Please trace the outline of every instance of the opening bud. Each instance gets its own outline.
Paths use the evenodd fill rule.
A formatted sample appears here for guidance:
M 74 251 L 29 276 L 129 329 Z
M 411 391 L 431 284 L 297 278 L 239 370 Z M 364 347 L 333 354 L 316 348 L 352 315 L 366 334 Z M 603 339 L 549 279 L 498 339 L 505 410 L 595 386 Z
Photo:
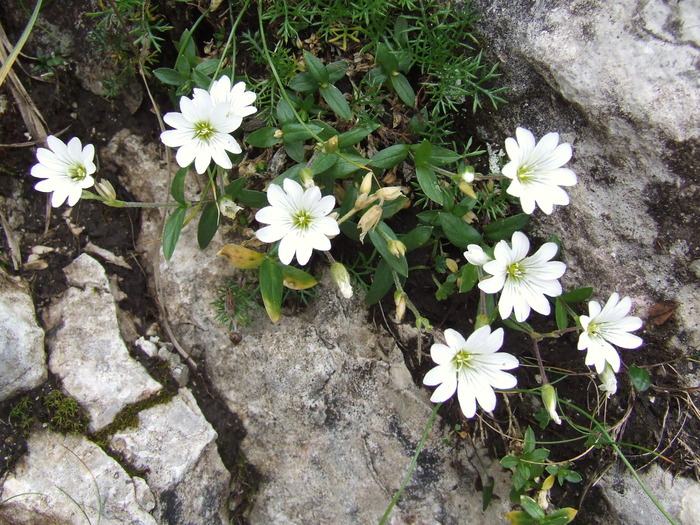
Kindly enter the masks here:
M 445 258 L 445 263 L 448 269 L 451 273 L 456 273 L 459 271 L 459 267 L 456 261 L 450 258 Z
M 602 374 L 599 375 L 599 379 L 601 380 L 601 384 L 600 389 L 606 393 L 606 397 L 608 398 L 615 394 L 617 390 L 617 381 L 615 373 L 610 364 L 606 363 L 606 367 Z
M 388 245 L 389 251 L 398 258 L 406 254 L 406 248 L 405 244 L 400 241 L 396 240 L 389 240 Z
M 464 182 L 470 184 L 474 181 L 475 177 L 475 170 L 473 166 L 465 166 L 459 173 L 460 179 Z
M 221 214 L 231 219 L 235 218 L 237 214 L 242 208 L 236 204 L 234 200 L 228 195 L 225 194 L 219 197 L 218 204 Z
M 359 220 L 358 227 L 361 231 L 360 237 L 360 241 L 363 242 L 365 235 L 378 224 L 381 219 L 382 213 L 382 206 L 378 204 L 368 209 Z
M 394 294 L 394 298 L 396 309 L 396 318 L 397 322 L 401 322 L 405 314 L 407 303 L 407 296 L 403 291 L 397 290 Z
M 311 169 L 307 168 L 302 168 L 299 173 L 302 184 L 305 189 L 308 189 L 315 186 L 314 175 Z
M 96 184 L 95 182 L 95 188 L 98 194 L 108 202 L 115 201 L 116 199 L 116 192 L 114 188 L 108 180 L 104 179 L 100 179 Z
M 400 186 L 390 186 L 379 189 L 375 192 L 375 196 L 381 200 L 390 201 L 394 200 L 403 195 Z
M 339 142 L 338 135 L 335 135 L 323 143 L 322 152 L 328 154 L 333 154 L 338 150 L 338 146 Z
M 368 172 L 364 177 L 360 186 L 359 193 L 361 195 L 367 195 L 371 192 L 373 177 L 373 172 Z
M 343 297 L 350 299 L 353 295 L 353 290 L 350 281 L 349 273 L 343 264 L 335 261 L 331 266 L 331 276 L 338 287 Z
M 541 393 L 543 403 L 551 418 L 556 424 L 561 425 L 562 421 L 557 412 L 557 394 L 556 390 L 550 383 L 546 383 L 542 388 Z
M 283 137 L 284 135 L 284 131 L 281 129 L 276 129 L 273 135 L 273 137 L 279 139 Z

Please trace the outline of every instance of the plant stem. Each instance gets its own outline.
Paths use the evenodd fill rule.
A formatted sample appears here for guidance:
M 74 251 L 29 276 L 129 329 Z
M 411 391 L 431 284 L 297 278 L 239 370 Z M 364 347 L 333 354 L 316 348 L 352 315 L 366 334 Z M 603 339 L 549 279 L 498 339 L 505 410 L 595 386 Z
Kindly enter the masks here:
M 394 496 L 381 520 L 380 520 L 379 525 L 384 525 L 386 522 L 393 508 L 398 501 L 411 477 L 417 463 L 419 455 L 422 450 L 427 439 L 428 435 L 439 409 L 443 404 L 438 402 L 435 406 L 428 420 L 422 436 L 405 477 L 400 487 Z
M 533 349 L 537 362 L 541 377 L 541 384 L 544 385 L 549 383 L 543 364 L 543 363 L 539 349 L 537 339 L 534 337 L 532 337 Z

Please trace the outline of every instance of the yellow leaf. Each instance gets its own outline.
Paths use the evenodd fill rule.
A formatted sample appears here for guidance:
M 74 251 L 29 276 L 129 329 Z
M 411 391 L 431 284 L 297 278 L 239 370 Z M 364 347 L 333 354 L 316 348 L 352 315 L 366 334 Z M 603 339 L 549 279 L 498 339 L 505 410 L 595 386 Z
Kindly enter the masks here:
M 306 272 L 297 268 L 291 266 L 283 265 L 282 267 L 283 283 L 285 287 L 295 290 L 304 290 L 312 287 L 317 284 L 317 280 L 312 276 Z
M 262 263 L 266 256 L 263 254 L 235 244 L 228 244 L 219 250 L 216 255 L 225 257 L 232 266 L 239 269 L 250 269 L 257 268 Z
M 549 491 L 552 487 L 556 478 L 554 475 L 549 475 L 545 480 L 542 485 L 542 489 L 541 490 L 545 491 Z

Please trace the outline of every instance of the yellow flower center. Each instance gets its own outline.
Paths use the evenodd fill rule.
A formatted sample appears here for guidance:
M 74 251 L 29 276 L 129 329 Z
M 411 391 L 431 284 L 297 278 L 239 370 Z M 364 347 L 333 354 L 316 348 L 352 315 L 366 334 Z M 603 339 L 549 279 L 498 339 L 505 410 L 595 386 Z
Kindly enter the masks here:
M 526 164 L 519 167 L 517 174 L 518 179 L 521 183 L 525 184 L 533 179 L 533 171 L 531 167 Z
M 205 142 L 209 142 L 209 141 L 215 133 L 215 130 L 211 123 L 207 121 L 199 121 L 194 126 L 194 136 L 199 139 Z
M 462 349 L 452 358 L 452 362 L 453 362 L 458 372 L 465 368 L 472 368 L 473 355 L 466 350 Z
M 304 210 L 298 210 L 292 217 L 292 222 L 295 228 L 302 230 L 307 230 L 310 226 L 313 220 L 313 216 L 308 212 Z
M 72 181 L 78 182 L 83 180 L 87 176 L 87 172 L 85 167 L 81 164 L 75 164 L 70 167 L 68 171 L 68 175 Z
M 521 279 L 524 275 L 524 270 L 520 262 L 514 262 L 507 266 L 506 270 L 509 278 L 517 280 Z

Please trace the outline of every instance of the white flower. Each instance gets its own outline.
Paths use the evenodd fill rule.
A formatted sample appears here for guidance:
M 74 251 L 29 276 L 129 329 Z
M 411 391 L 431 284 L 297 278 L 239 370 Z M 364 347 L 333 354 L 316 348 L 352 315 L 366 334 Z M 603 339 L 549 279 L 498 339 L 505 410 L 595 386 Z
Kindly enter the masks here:
M 283 264 L 290 264 L 295 254 L 299 263 L 303 265 L 309 261 L 313 249 L 328 251 L 332 247 L 329 238 L 339 233 L 339 227 L 336 219 L 328 216 L 336 204 L 333 196 L 322 197 L 320 189 L 315 186 L 305 190 L 295 180 L 285 179 L 282 186 L 271 184 L 266 192 L 270 205 L 258 211 L 255 217 L 257 221 L 268 225 L 255 233 L 262 242 L 270 243 L 281 240 L 278 250 L 278 255 Z
M 53 192 L 51 203 L 53 207 L 59 207 L 67 200 L 69 206 L 74 206 L 82 195 L 82 190 L 91 187 L 94 183 L 94 179 L 91 175 L 97 170 L 93 161 L 95 150 L 93 145 L 88 144 L 83 147 L 80 140 L 75 137 L 70 140 L 67 145 L 56 137 L 49 135 L 46 140 L 49 149 L 39 148 L 36 153 L 38 163 L 31 168 L 31 175 L 38 178 L 45 179 L 35 184 L 35 189 L 42 192 Z
M 601 380 L 600 390 L 606 392 L 606 397 L 609 398 L 617 392 L 617 381 L 615 373 L 609 363 L 606 363 L 605 369 L 602 374 L 599 375 L 599 379 Z
M 569 203 L 568 194 L 559 186 L 574 186 L 577 181 L 575 173 L 567 168 L 562 168 L 572 157 L 572 149 L 568 143 L 559 144 L 559 133 L 547 133 L 536 145 L 534 136 L 529 130 L 519 127 L 515 130 L 517 139 L 506 138 L 505 147 L 510 160 L 502 169 L 502 174 L 512 180 L 506 193 L 520 198 L 523 211 L 529 214 L 533 213 L 537 204 L 545 214 L 552 214 L 554 205 L 565 205 Z
M 551 310 L 550 304 L 545 296 L 556 297 L 562 293 L 562 287 L 558 280 L 564 273 L 567 267 L 563 262 L 550 261 L 556 254 L 558 249 L 555 243 L 545 243 L 534 255 L 527 257 L 529 249 L 529 239 L 521 232 L 515 232 L 512 237 L 512 249 L 504 239 L 498 243 L 494 250 L 494 260 L 484 264 L 483 270 L 493 276 L 479 282 L 479 288 L 488 294 L 501 293 L 498 305 L 501 317 L 506 320 L 514 310 L 516 320 L 522 322 L 527 319 L 532 309 L 547 316 Z
M 444 334 L 447 345 L 433 344 L 431 348 L 431 357 L 438 366 L 428 371 L 423 381 L 425 385 L 432 386 L 439 385 L 430 398 L 433 403 L 443 402 L 450 398 L 457 389 L 459 403 L 462 411 L 468 419 L 476 414 L 476 401 L 486 412 L 491 412 L 496 406 L 496 397 L 493 389 L 509 389 L 516 385 L 516 377 L 502 371 L 514 369 L 520 365 L 516 357 L 506 353 L 497 353 L 503 342 L 503 331 L 500 327 L 492 333 L 489 326 L 484 326 L 472 333 L 466 341 L 461 334 L 452 329 L 447 329 Z
M 228 108 L 225 116 L 235 116 L 240 118 L 238 125 L 240 126 L 243 117 L 249 116 L 257 111 L 257 108 L 252 105 L 256 98 L 256 94 L 251 91 L 245 91 L 246 87 L 244 82 L 238 82 L 232 88 L 230 78 L 224 75 L 220 79 L 213 81 L 209 88 L 209 92 L 214 105 L 222 104 L 226 104 Z M 203 90 L 196 89 L 194 92 L 194 98 L 200 96 Z
M 614 372 L 618 372 L 621 364 L 619 355 L 612 345 L 628 349 L 638 348 L 644 342 L 640 337 L 627 333 L 640 329 L 643 323 L 639 317 L 627 316 L 631 308 L 631 301 L 629 297 L 624 297 L 621 301 L 617 293 L 613 293 L 603 309 L 597 301 L 589 301 L 589 316 L 581 315 L 579 319 L 584 331 L 579 335 L 578 350 L 588 350 L 585 361 L 586 365 L 595 366 L 597 374 L 603 373 L 607 361 Z
M 226 151 L 236 154 L 242 151 L 241 147 L 230 134 L 241 125 L 241 117 L 237 115 L 227 116 L 228 106 L 226 102 L 215 104 L 210 94 L 206 90 L 196 89 L 193 99 L 183 96 L 180 100 L 181 113 L 177 112 L 171 112 L 164 115 L 163 120 L 175 129 L 166 131 L 161 133 L 161 140 L 166 146 L 179 148 L 176 155 L 176 160 L 181 167 L 188 167 L 194 160 L 196 171 L 201 174 L 205 172 L 212 159 L 221 167 L 227 169 L 232 168 L 232 163 Z
M 480 267 L 492 260 L 479 245 L 473 244 L 469 244 L 465 253 L 464 251 L 464 256 L 470 264 Z

